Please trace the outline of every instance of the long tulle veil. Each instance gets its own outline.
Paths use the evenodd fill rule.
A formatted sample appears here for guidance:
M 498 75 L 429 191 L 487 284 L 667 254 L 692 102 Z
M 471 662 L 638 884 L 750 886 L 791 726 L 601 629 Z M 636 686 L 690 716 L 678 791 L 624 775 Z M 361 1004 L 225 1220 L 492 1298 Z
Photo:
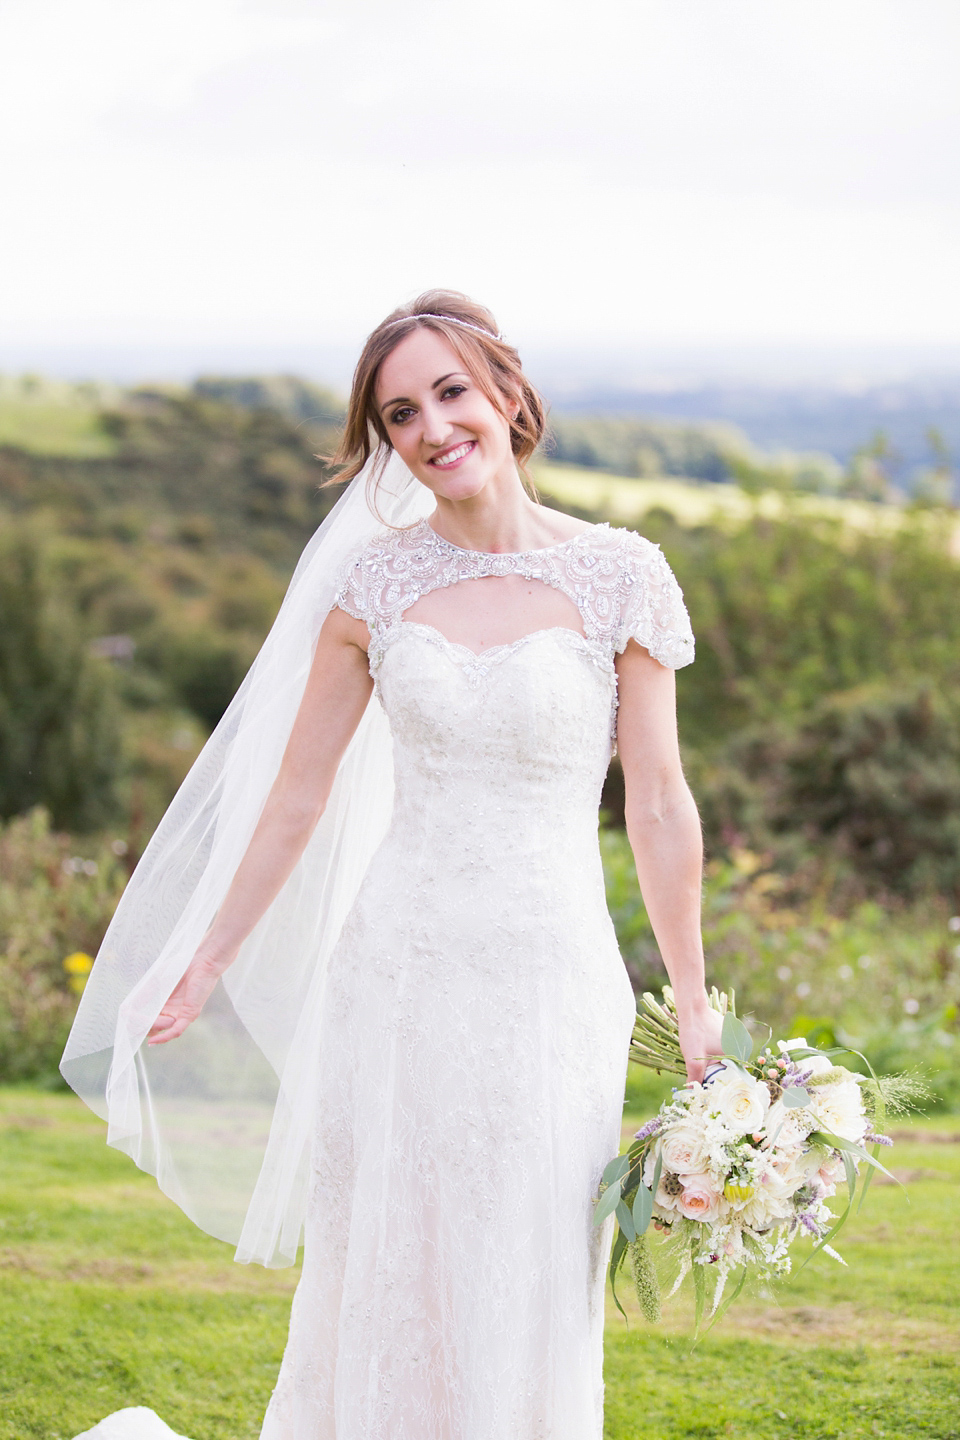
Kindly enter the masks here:
M 283 1266 L 296 1258 L 305 1208 L 310 1141 L 315 1114 L 318 1033 L 329 955 L 391 813 L 394 781 L 389 733 L 380 705 L 372 699 L 342 761 L 325 813 L 292 876 L 248 939 L 193 1027 L 170 1045 L 148 1048 L 144 1038 L 213 919 L 255 828 L 300 704 L 319 628 L 334 602 L 338 578 L 349 556 L 387 524 L 405 526 L 430 512 L 434 499 L 393 454 L 368 461 L 306 546 L 270 634 L 235 698 L 174 798 L 124 892 L 85 989 L 61 1064 L 62 1075 L 85 1102 L 108 1122 L 108 1143 L 128 1153 L 202 1229 L 237 1246 L 236 1259 Z M 369 481 L 382 464 L 375 515 L 368 500 Z

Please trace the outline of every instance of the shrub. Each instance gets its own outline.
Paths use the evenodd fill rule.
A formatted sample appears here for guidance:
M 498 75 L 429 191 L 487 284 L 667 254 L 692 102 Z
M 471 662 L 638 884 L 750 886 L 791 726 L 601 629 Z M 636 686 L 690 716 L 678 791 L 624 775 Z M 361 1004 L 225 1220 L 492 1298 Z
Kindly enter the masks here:
M 49 813 L 40 807 L 0 828 L 0 1082 L 31 1080 L 56 1082 L 58 1063 L 76 1007 L 78 990 L 82 988 L 83 965 L 64 966 L 64 961 L 75 955 L 95 955 L 128 876 L 119 851 L 124 843 L 102 838 L 79 847 L 73 837 L 51 830 Z
M 773 1028 L 777 1036 L 803 1032 L 812 1043 L 852 1043 L 885 1072 L 916 1067 L 928 1074 L 937 1103 L 948 1104 L 960 1096 L 960 1034 L 957 1017 L 960 982 L 960 929 L 943 900 L 932 899 L 882 906 L 870 900 L 855 905 L 845 914 L 832 913 L 816 894 L 803 897 L 802 908 L 791 903 L 788 882 L 752 851 L 741 850 L 729 860 L 712 860 L 706 868 L 703 904 L 703 931 L 709 983 L 736 990 L 738 1012 Z M 667 978 L 641 897 L 626 835 L 617 829 L 601 832 L 609 906 L 634 989 L 659 991 Z
M 821 871 L 833 866 L 857 877 L 864 891 L 918 896 L 933 891 L 960 896 L 960 729 L 957 700 L 936 695 L 927 683 L 899 686 L 874 683 L 829 696 L 798 722 L 755 727 L 732 739 L 715 765 L 704 768 L 695 780 L 709 842 L 715 850 L 739 844 L 771 851 L 786 870 L 802 868 L 807 856 L 819 856 Z
M 57 825 L 85 832 L 109 820 L 118 809 L 117 786 L 122 770 L 119 715 L 110 667 L 88 654 L 83 636 L 66 606 L 60 603 L 47 573 L 42 547 L 29 531 L 13 530 L 0 543 L 0 817 L 10 817 L 41 803 L 49 809 Z

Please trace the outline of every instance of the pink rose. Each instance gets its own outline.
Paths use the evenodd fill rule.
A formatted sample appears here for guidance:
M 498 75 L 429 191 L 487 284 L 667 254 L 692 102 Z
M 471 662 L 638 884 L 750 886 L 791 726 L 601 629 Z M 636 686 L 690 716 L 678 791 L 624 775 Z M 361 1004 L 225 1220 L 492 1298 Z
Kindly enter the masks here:
M 682 1190 L 676 1201 L 680 1213 L 690 1219 L 700 1221 L 711 1221 L 717 1217 L 720 1197 L 708 1173 L 680 1176 Z

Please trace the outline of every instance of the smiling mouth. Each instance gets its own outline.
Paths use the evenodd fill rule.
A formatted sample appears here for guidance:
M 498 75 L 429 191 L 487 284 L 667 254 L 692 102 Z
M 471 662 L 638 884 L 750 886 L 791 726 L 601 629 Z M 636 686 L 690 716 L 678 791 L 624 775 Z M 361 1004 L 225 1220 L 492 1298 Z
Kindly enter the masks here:
M 461 444 L 431 459 L 428 463 L 438 468 L 448 468 L 456 464 L 475 449 L 476 441 L 468 441 Z

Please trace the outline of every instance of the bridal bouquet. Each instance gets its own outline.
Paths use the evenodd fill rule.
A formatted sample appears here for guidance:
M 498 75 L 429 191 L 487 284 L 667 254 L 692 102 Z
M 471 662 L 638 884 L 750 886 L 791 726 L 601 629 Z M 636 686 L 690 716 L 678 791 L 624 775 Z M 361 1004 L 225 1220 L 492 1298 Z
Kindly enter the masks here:
M 636 1135 L 628 1151 L 606 1166 L 594 1218 L 598 1226 L 612 1213 L 617 1220 L 609 1273 L 616 1304 L 616 1277 L 629 1252 L 641 1309 L 648 1319 L 660 1319 L 659 1286 L 648 1239 L 650 1225 L 668 1241 L 677 1270 L 671 1296 L 689 1274 L 693 1281 L 698 1332 L 705 1314 L 717 1318 L 741 1291 L 749 1272 L 766 1279 L 790 1272 L 790 1247 L 801 1236 L 844 1264 L 830 1244 L 854 1205 L 861 1165 L 865 1167 L 861 1203 L 874 1168 L 888 1173 L 877 1157 L 879 1147 L 893 1143 L 881 1133 L 885 1105 L 906 1109 L 924 1088 L 909 1077 L 865 1077 L 833 1063 L 827 1054 L 797 1039 L 765 1046 L 757 1055 L 748 1029 L 735 1015 L 732 997 L 712 991 L 711 1004 L 723 1015 L 723 1059 L 709 1068 L 703 1084 L 685 1084 Z M 663 1005 L 646 993 L 631 1044 L 631 1060 L 652 1068 L 685 1075 L 672 992 L 665 987 Z M 838 1219 L 826 1205 L 844 1183 L 848 1202 Z M 720 1309 L 730 1275 L 739 1269 L 737 1284 Z

